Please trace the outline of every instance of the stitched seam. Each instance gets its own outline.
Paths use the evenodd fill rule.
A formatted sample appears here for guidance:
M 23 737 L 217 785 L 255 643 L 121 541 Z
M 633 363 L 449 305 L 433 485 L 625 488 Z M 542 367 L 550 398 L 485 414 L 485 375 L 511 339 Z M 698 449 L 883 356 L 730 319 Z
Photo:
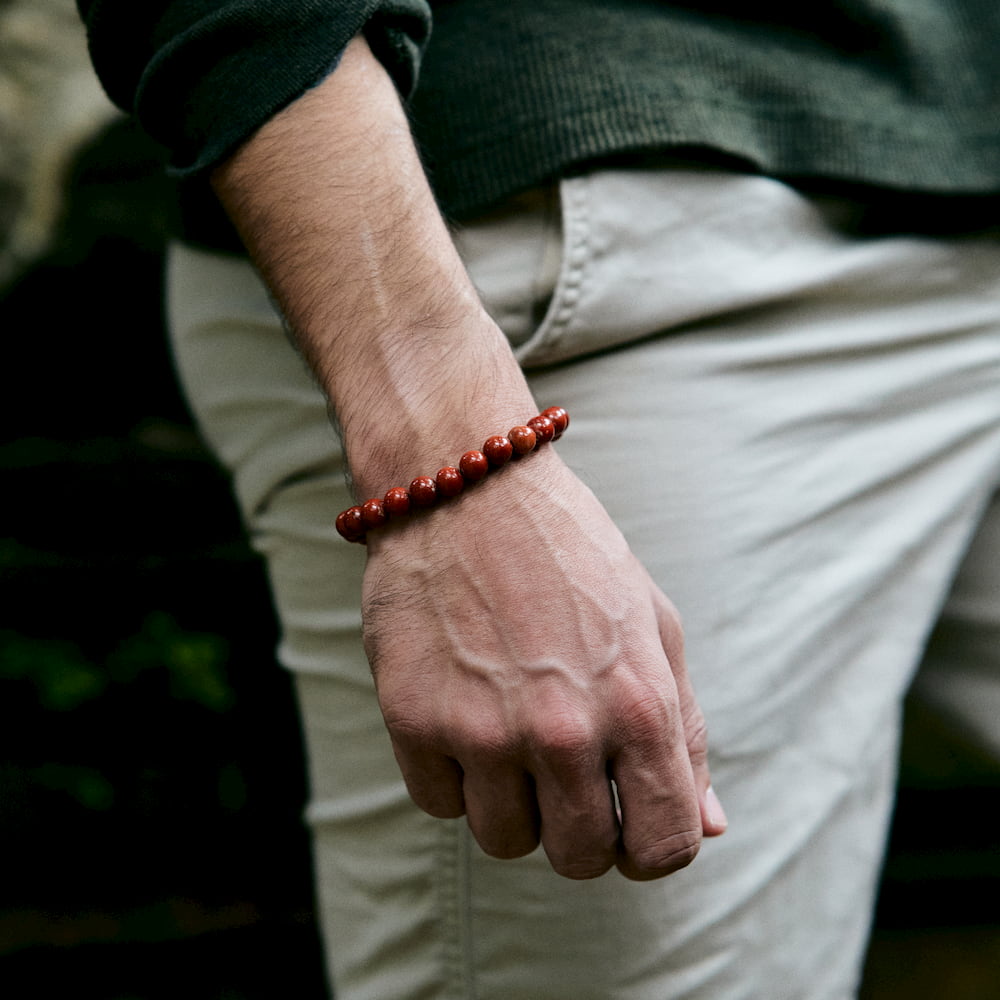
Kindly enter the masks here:
M 564 278 L 553 305 L 550 322 L 542 337 L 540 346 L 553 346 L 557 344 L 576 315 L 589 256 L 590 242 L 590 227 L 588 207 L 588 183 L 586 178 L 577 178 L 564 184 L 564 221 L 566 236 L 566 259 L 564 267 Z
M 589 177 L 577 177 L 561 180 L 559 187 L 562 228 L 560 251 L 560 270 L 544 318 L 528 339 L 516 347 L 515 355 L 525 367 L 544 365 L 550 357 L 557 353 L 564 334 L 576 315 L 581 295 L 581 288 L 589 259 L 591 237 L 589 211 Z
M 442 951 L 446 996 L 455 1000 L 475 1000 L 477 995 L 473 949 L 468 835 L 462 822 L 442 822 L 440 845 L 438 850 L 439 894 L 443 924 Z

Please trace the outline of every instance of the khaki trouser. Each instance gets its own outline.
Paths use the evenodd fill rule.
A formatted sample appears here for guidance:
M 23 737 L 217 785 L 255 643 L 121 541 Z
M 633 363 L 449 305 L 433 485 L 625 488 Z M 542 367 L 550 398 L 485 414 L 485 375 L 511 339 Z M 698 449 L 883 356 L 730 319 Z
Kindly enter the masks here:
M 267 559 L 283 629 L 280 659 L 296 675 L 308 745 L 313 829 L 323 927 L 339 1000 L 615 1000 L 844 998 L 856 988 L 892 797 L 900 711 L 936 621 L 945 622 L 922 667 L 921 689 L 971 737 L 1000 752 L 1000 241 L 986 234 L 945 239 L 851 235 L 849 204 L 809 199 L 769 179 L 686 169 L 601 171 L 522 198 L 456 235 L 486 303 L 514 342 L 540 405 L 565 405 L 573 424 L 556 448 L 603 502 L 684 618 L 693 683 L 708 720 L 713 780 L 730 818 L 728 834 L 705 844 L 693 866 L 660 882 L 630 884 L 615 873 L 580 884 L 554 876 L 540 851 L 517 862 L 490 860 L 478 850 L 462 822 L 430 819 L 410 803 L 389 748 L 359 639 L 359 589 L 365 551 L 336 537 L 333 517 L 350 502 L 324 401 L 285 337 L 263 289 L 245 262 L 178 247 L 171 263 L 171 311 L 179 367 L 206 436 L 230 469 L 253 541 Z

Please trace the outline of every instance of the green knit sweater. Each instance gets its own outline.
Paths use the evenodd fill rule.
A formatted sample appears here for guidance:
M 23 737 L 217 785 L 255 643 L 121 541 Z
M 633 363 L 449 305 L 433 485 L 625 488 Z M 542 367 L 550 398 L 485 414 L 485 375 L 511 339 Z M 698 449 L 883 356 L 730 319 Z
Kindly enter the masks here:
M 1000 4 L 995 0 L 818 0 L 793 7 L 773 0 L 685 0 L 443 0 L 429 5 L 415 0 L 78 0 L 88 26 L 95 65 L 111 96 L 169 148 L 174 171 L 195 178 L 277 110 L 330 72 L 347 40 L 362 29 L 409 101 L 413 127 L 442 208 L 451 217 L 469 216 L 514 192 L 589 163 L 679 150 L 800 182 L 821 180 L 948 195 L 1000 193 Z

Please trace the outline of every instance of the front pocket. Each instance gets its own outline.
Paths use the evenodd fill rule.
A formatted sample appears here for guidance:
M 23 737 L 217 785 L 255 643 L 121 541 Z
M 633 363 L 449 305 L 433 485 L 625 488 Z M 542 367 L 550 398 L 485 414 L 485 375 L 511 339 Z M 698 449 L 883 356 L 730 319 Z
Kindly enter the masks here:
M 561 185 L 554 183 L 517 195 L 495 210 L 453 230 L 454 240 L 486 310 L 506 335 L 518 355 L 532 351 L 544 329 L 549 328 L 564 276 L 566 248 L 562 218 L 565 198 L 561 196 Z
M 515 355 L 524 368 L 538 367 L 561 359 L 562 353 L 560 345 L 571 328 L 578 306 L 590 256 L 590 234 L 587 177 L 564 178 L 559 184 L 558 225 L 547 230 L 546 267 L 536 300 L 535 326 L 531 335 L 515 347 Z

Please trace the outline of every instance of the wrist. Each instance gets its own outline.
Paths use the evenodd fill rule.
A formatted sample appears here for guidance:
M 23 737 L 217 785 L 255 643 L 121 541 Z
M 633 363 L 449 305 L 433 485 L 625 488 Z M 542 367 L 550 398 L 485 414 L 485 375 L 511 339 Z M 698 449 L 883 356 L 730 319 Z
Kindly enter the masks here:
M 378 390 L 373 394 L 356 385 L 340 397 L 331 395 L 357 500 L 380 497 L 392 486 L 407 486 L 415 476 L 434 476 L 442 467 L 457 466 L 464 452 L 481 448 L 490 435 L 504 434 L 540 412 L 504 339 L 501 346 L 508 359 L 488 351 L 482 356 L 484 345 L 470 338 L 470 342 L 430 363 L 414 364 L 407 369 L 409 377 L 400 381 L 381 379 L 371 384 Z
M 569 423 L 569 415 L 563 407 L 551 406 L 522 424 L 515 425 L 505 434 L 490 435 L 480 448 L 466 450 L 457 460 L 442 467 L 434 474 L 415 477 L 406 485 L 400 484 L 391 487 L 382 495 L 377 494 L 363 503 L 342 511 L 336 520 L 336 529 L 348 541 L 365 543 L 371 531 L 384 527 L 390 522 L 423 511 L 459 496 L 469 487 L 479 484 L 491 473 L 499 472 L 511 462 L 518 462 L 562 436 Z
M 480 481 L 471 484 L 455 497 L 425 509 L 411 510 L 407 515 L 389 518 L 382 526 L 368 531 L 364 539 L 369 557 L 385 554 L 411 561 L 417 552 L 433 562 L 442 557 L 445 565 L 449 559 L 448 552 L 466 551 L 482 542 L 490 550 L 493 541 L 511 538 L 550 507 L 553 487 L 559 495 L 565 487 L 566 477 L 572 475 L 555 448 L 547 447 L 523 459 L 509 462 L 503 468 L 492 471 Z

